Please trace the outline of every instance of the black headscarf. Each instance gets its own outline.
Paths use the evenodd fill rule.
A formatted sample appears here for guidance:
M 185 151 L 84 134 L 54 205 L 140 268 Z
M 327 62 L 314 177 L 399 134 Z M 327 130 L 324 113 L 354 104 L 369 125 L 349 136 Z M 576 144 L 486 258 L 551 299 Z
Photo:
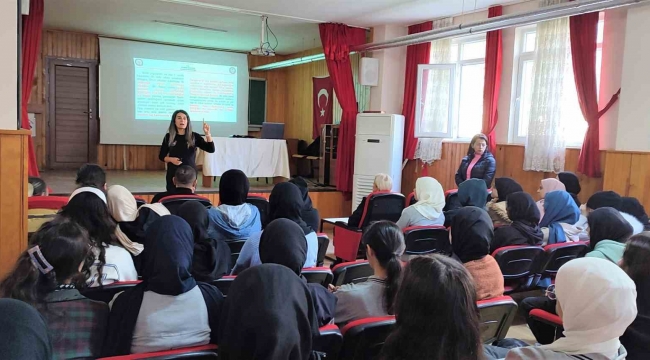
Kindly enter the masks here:
M 298 224 L 302 229 L 305 235 L 313 231 L 303 220 L 301 217 L 301 210 L 303 206 L 302 196 L 297 186 L 288 182 L 283 182 L 274 186 L 269 198 L 269 222 L 281 218 L 288 219 Z
M 52 360 L 52 348 L 48 333 L 48 328 L 45 321 L 38 311 L 26 303 L 15 299 L 0 299 L 0 337 L 3 339 L 0 343 L 0 353 L 3 359 L 14 359 Z
M 514 222 L 521 222 L 538 225 L 540 221 L 540 214 L 539 209 L 532 196 L 522 191 L 510 194 L 507 201 L 507 211 L 509 219 Z
M 452 248 L 455 255 L 464 263 L 475 260 L 479 260 L 489 254 L 489 249 L 493 236 L 493 224 L 488 214 L 485 210 L 475 207 L 463 207 L 455 215 L 451 225 Z
M 504 226 L 503 229 L 499 228 L 495 230 L 495 238 L 492 244 L 491 249 L 493 250 L 503 246 L 512 245 L 540 245 L 543 241 L 543 233 L 538 225 L 540 221 L 540 212 L 532 196 L 524 192 L 516 192 L 508 195 L 507 206 L 507 210 L 508 216 L 513 223 L 509 226 Z M 517 231 L 516 235 L 511 233 L 513 229 Z
M 475 206 L 481 208 L 485 208 L 487 201 L 487 187 L 484 180 L 480 179 L 468 179 L 460 184 L 458 187 L 458 199 L 462 207 L 469 206 Z
M 497 202 L 507 201 L 507 196 L 515 192 L 519 192 L 524 191 L 520 184 L 517 183 L 514 179 L 506 177 L 503 177 L 495 179 L 495 187 L 497 191 L 498 198 Z
M 631 197 L 622 197 L 620 211 L 627 213 L 633 216 L 639 220 L 643 224 L 645 229 L 648 230 L 650 226 L 650 221 L 648 216 L 643 206 L 637 198 Z
M 145 250 L 140 254 L 143 258 L 142 265 L 142 282 L 133 288 L 125 291 L 115 299 L 110 313 L 106 339 L 104 343 L 104 356 L 113 356 L 129 354 L 134 330 L 142 303 L 145 291 L 152 291 L 158 294 L 176 296 L 188 292 L 198 285 L 202 293 L 208 312 L 209 323 L 211 330 L 211 343 L 216 343 L 216 334 L 218 333 L 219 315 L 224 297 L 217 288 L 211 285 L 203 283 L 197 283 L 191 274 L 193 251 L 193 238 L 191 228 L 182 218 L 172 215 L 162 217 L 152 224 L 146 234 L 145 243 Z
M 303 206 L 301 212 L 301 217 L 309 227 L 313 229 L 317 229 L 320 221 L 320 216 L 318 210 L 313 207 L 312 201 L 309 195 L 309 189 L 307 183 L 302 177 L 298 176 L 298 177 L 292 179 L 288 182 L 295 184 L 299 189 L 301 193 L 303 201 Z
M 222 324 L 219 334 L 219 359 L 258 360 L 274 359 L 293 360 L 304 360 L 312 358 L 312 339 L 318 335 L 318 324 L 310 293 L 305 283 L 291 270 L 284 266 L 275 264 L 264 264 L 247 269 L 238 275 L 231 287 L 221 315 Z
M 577 196 L 581 191 L 581 187 L 579 179 L 573 172 L 560 172 L 558 175 L 558 180 L 564 184 L 567 192 L 569 193 L 576 203 L 579 208 L 581 204 Z
M 240 170 L 235 169 L 231 169 L 222 174 L 219 184 L 219 199 L 221 204 L 236 206 L 244 204 L 247 198 L 250 186 L 249 181 L 245 173 Z
M 633 228 L 622 216 L 618 210 L 610 207 L 604 207 L 592 211 L 588 216 L 588 220 L 590 240 L 590 246 L 592 251 L 600 240 L 610 240 L 622 243 L 626 242 L 633 233 Z
M 588 200 L 586 204 L 587 208 L 594 210 L 604 207 L 611 207 L 615 209 L 620 209 L 621 203 L 621 196 L 613 191 L 600 191 L 593 194 Z
M 216 280 L 227 274 L 230 268 L 231 256 L 231 252 L 225 241 L 221 240 L 210 239 L 207 234 L 209 222 L 207 209 L 201 203 L 194 201 L 189 201 L 180 206 L 178 213 L 180 217 L 184 219 L 191 227 L 194 238 L 194 248 L 192 272 L 193 277 L 198 281 L 211 281 Z

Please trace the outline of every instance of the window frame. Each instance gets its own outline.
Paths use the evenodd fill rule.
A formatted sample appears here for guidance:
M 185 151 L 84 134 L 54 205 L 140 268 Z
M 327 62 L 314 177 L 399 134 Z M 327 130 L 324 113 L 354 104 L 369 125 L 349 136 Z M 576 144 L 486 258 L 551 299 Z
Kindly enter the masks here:
M 451 138 L 453 133 L 453 125 L 454 97 L 456 64 L 450 63 L 452 64 L 419 64 L 418 67 L 415 110 L 415 125 L 414 129 L 415 133 L 415 138 Z M 447 132 L 425 132 L 420 130 L 422 111 L 421 102 L 422 104 L 422 80 L 424 71 L 433 69 L 445 69 L 450 71 L 450 81 L 451 85 L 449 89 L 449 94 L 450 98 L 447 125 Z
M 537 25 L 530 25 L 528 26 L 520 27 L 516 29 L 515 42 L 515 57 L 512 81 L 513 83 L 514 91 L 511 91 L 511 108 L 510 117 L 509 142 L 515 144 L 525 144 L 527 136 L 519 136 L 520 119 L 522 88 L 523 83 L 524 65 L 526 61 L 535 61 L 535 51 L 525 52 L 525 43 L 526 35 L 532 32 L 536 33 Z

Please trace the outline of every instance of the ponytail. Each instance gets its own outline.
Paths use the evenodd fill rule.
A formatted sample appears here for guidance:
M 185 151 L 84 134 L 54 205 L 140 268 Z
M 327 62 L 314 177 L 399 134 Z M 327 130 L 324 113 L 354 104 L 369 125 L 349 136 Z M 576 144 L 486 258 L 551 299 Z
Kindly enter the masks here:
M 45 295 L 55 287 L 54 282 L 51 283 L 52 286 L 47 286 L 53 278 L 53 271 L 50 276 L 42 275 L 38 269 L 33 264 L 27 251 L 24 251 L 19 257 L 14 268 L 0 284 L 0 296 L 3 298 L 10 298 L 20 300 L 34 306 L 41 304 Z
M 384 307 L 388 314 L 394 315 L 394 304 L 400 282 L 402 270 L 402 264 L 398 256 L 394 255 L 388 261 L 384 267 L 385 267 L 387 275 L 386 282 L 386 287 L 384 293 Z

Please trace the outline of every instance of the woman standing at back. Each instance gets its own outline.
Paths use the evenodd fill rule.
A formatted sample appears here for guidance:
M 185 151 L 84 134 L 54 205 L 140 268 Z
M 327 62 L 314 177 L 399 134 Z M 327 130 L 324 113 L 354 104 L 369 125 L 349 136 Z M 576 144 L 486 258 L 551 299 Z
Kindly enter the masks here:
M 487 188 L 491 188 L 496 170 L 496 162 L 494 156 L 490 153 L 488 139 L 486 135 L 482 134 L 477 134 L 472 139 L 466 156 L 462 160 L 456 173 L 455 178 L 455 182 L 457 186 L 464 181 L 471 178 L 476 178 L 485 181 Z

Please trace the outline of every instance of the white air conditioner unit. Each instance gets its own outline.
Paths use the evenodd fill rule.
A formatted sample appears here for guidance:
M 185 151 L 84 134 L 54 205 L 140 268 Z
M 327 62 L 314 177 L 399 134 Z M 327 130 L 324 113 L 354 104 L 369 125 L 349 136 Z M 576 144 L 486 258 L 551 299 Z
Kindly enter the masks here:
M 358 114 L 357 119 L 355 146 L 355 157 L 353 181 L 353 198 L 352 211 L 356 209 L 363 197 L 371 193 L 375 175 L 379 173 L 385 173 L 391 176 L 393 183 L 392 192 L 401 192 L 403 143 L 404 139 L 404 116 L 387 114 Z

